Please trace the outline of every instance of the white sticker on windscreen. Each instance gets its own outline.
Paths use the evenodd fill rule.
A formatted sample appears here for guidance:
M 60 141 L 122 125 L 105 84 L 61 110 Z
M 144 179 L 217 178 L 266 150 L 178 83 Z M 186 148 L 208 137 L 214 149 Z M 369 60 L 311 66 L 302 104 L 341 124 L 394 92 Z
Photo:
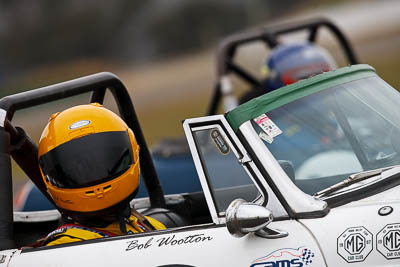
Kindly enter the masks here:
M 273 138 L 281 134 L 282 134 L 282 132 L 276 125 L 267 115 L 263 114 L 253 119 L 257 124 L 264 131 L 259 133 L 260 138 L 261 138 L 269 143 L 273 143 Z

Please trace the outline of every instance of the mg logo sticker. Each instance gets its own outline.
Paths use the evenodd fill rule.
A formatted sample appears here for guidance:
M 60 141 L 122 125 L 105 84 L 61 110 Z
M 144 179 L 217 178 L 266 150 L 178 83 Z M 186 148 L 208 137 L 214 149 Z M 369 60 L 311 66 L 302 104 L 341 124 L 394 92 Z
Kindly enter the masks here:
M 366 242 L 365 237 L 358 233 L 354 233 L 356 234 L 348 235 L 348 236 L 344 241 L 344 247 L 347 252 L 352 255 L 360 254 L 362 252 L 365 247 Z
M 400 225 L 399 223 L 397 224 L 391 224 L 387 225 L 378 233 L 376 238 L 377 242 L 377 249 L 385 258 L 390 259 L 400 258 Z
M 383 240 L 383 245 L 390 251 L 398 251 L 400 247 L 400 231 L 398 230 L 390 230 L 384 235 Z
M 338 238 L 337 243 L 337 251 L 340 256 L 348 263 L 357 262 L 361 262 L 365 260 L 368 255 L 369 255 L 373 248 L 373 237 L 371 233 L 363 226 L 358 226 L 360 227 L 355 227 L 349 228 L 342 233 Z

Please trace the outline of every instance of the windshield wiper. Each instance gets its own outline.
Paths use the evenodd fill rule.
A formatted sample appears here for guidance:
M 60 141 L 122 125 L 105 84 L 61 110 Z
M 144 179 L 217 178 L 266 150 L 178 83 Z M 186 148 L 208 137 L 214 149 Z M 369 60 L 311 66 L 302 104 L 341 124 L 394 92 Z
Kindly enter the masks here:
M 396 167 L 400 167 L 400 165 L 394 165 L 396 166 L 392 166 L 378 169 L 361 172 L 350 175 L 348 178 L 340 182 L 329 187 L 314 194 L 314 197 L 322 197 L 330 194 L 341 189 L 353 184 L 367 179 L 381 174 L 383 172 Z

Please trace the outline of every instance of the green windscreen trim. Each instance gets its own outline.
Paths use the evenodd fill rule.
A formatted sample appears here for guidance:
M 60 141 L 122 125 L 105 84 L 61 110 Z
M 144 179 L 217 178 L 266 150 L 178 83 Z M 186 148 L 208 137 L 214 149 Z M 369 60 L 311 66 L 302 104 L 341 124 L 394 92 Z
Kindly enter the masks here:
M 312 77 L 286 86 L 251 100 L 241 105 L 227 113 L 225 115 L 229 123 L 234 130 L 236 132 L 243 123 L 258 116 L 276 108 L 301 98 L 326 89 L 329 88 L 356 80 L 377 75 L 374 68 L 365 64 L 361 64 L 342 68 L 317 75 Z

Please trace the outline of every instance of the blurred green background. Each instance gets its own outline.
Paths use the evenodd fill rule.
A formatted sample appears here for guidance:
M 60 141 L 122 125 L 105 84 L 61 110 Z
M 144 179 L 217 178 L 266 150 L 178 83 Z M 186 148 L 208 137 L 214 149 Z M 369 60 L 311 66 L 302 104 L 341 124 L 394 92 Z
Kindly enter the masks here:
M 147 141 L 150 146 L 167 137 L 175 137 L 183 134 L 181 123 L 184 118 L 204 116 L 213 91 L 216 78 L 215 55 L 218 44 L 223 38 L 233 33 L 263 26 L 306 18 L 327 17 L 342 29 L 352 44 L 361 62 L 374 66 L 379 74 L 394 87 L 400 88 L 400 79 L 398 73 L 400 66 L 400 2 L 395 0 L 359 0 L 349 1 L 309 0 L 300 1 L 290 0 L 273 1 L 213 0 L 192 1 L 176 0 L 158 0 L 136 1 L 128 0 L 108 1 L 104 0 L 36 1 L 21 0 L 0 2 L 0 71 L 1 97 L 98 72 L 109 71 L 119 76 L 129 90 Z M 19 112 L 14 116 L 13 123 L 26 129 L 32 138 L 37 141 L 50 114 L 80 103 L 88 102 L 89 94 Z M 268 54 L 264 48 L 255 45 L 243 48 L 238 58 L 256 73 Z M 319 42 L 331 51 L 340 64 L 344 64 L 337 46 L 328 35 L 322 35 Z M 14 187 L 18 187 L 24 179 L 21 171 L 14 166 Z M 235 82 L 237 95 L 246 89 L 241 83 Z M 115 110 L 115 105 L 107 99 L 106 106 Z

